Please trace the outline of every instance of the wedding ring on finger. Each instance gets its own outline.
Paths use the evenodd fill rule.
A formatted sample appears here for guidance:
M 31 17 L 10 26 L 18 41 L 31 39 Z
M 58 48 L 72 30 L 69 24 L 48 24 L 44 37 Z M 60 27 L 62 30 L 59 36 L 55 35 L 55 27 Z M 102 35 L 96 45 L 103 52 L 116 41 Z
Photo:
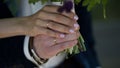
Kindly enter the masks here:
M 55 44 L 57 44 L 57 40 L 55 39 L 53 40 Z
M 49 26 L 48 22 L 46 25 L 47 29 Z

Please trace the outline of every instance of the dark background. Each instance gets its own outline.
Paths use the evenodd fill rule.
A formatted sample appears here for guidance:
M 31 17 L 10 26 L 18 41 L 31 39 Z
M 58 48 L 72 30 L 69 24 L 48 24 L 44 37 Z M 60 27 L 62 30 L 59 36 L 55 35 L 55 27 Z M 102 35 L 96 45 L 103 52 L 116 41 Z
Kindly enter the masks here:
M 107 11 L 106 9 L 107 13 L 107 17 L 108 18 L 104 19 L 103 18 L 102 8 L 95 7 L 92 12 L 93 18 L 93 30 L 96 42 L 96 48 L 98 55 L 98 56 L 103 67 L 104 68 L 120 68 L 120 0 L 108 0 L 108 3 L 106 7 Z
M 92 11 L 93 19 L 93 30 L 94 30 L 93 32 L 95 37 L 96 43 L 96 50 L 98 54 L 98 56 L 100 60 L 100 62 L 103 67 L 104 68 L 120 68 L 120 52 L 119 54 L 120 50 L 120 12 L 119 14 L 120 10 L 120 1 L 118 0 L 109 0 L 107 7 L 106 5 L 107 13 L 107 17 L 108 18 L 104 19 L 103 18 L 102 8 L 95 7 Z M 4 44 L 3 50 L 1 49 L 0 54 L 0 58 L 3 57 L 7 59 L 0 59 L 0 61 L 1 61 L 5 62 L 4 61 L 8 63 L 12 60 L 13 62 L 14 63 L 10 63 L 12 64 L 17 63 L 19 65 L 21 63 L 23 63 L 27 65 L 28 64 L 31 64 L 24 56 L 23 54 L 19 54 L 19 52 L 22 52 L 22 46 L 21 46 L 23 42 L 24 36 L 18 36 L 20 37 L 15 38 L 17 37 L 13 37 L 10 39 L 0 39 L 0 44 L 0 48 L 2 48 L 1 46 L 2 46 L 1 44 Z M 8 45 L 12 47 L 6 47 L 9 46 L 5 44 L 12 44 L 10 43 L 15 43 L 19 45 L 20 51 L 17 47 L 16 49 L 16 45 Z M 4 16 L 3 17 L 6 15 L 8 15 L 7 13 L 3 11 L 4 12 L 0 14 L 0 15 Z M 9 57 L 3 56 L 5 55 L 7 54 L 8 56 L 10 55 L 14 55 L 12 56 L 8 58 Z M 23 59 L 25 60 L 18 61 L 16 60 L 19 59 Z M 13 53 L 17 53 L 15 55 L 11 52 L 15 51 L 17 51 Z M 1 12 L 4 9 L 0 9 Z M 12 17 L 11 15 L 7 17 Z M 0 63 L 2 65 L 3 65 L 5 64 Z M 8 67 L 10 64 L 8 64 L 7 63 Z M 19 42 L 15 41 L 18 40 Z M 3 14 L 5 14 L 5 15 L 1 15 Z M 6 49 L 4 49 L 5 46 Z M 20 58 L 23 57 L 25 58 Z M 30 67 L 26 67 L 29 68 L 30 68 Z M 8 59 L 10 58 L 12 59 Z M 21 64 L 20 66 L 22 66 Z M 6 63 L 5 65 L 6 66 Z

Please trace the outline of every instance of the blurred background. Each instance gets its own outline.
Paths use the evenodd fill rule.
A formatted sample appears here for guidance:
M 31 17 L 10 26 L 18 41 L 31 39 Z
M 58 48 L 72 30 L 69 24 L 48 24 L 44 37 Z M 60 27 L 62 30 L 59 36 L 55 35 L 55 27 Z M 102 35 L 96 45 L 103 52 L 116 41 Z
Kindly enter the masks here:
M 120 46 L 120 12 L 119 14 L 120 10 L 120 0 L 108 0 L 108 3 L 106 7 L 106 13 L 107 17 L 105 20 L 103 17 L 103 12 L 102 7 L 95 7 L 92 11 L 93 21 L 92 19 L 93 23 L 93 30 L 96 44 L 95 48 L 97 52 L 98 56 L 98 57 L 103 68 L 120 68 L 120 48 L 119 50 Z M 19 65 L 19 66 L 23 66 L 18 64 L 23 63 L 27 65 L 31 64 L 32 65 L 29 61 L 27 61 L 22 51 L 22 48 L 24 47 L 21 46 L 23 42 L 24 36 L 22 37 L 18 37 L 5 40 L 7 39 L 0 39 L 1 43 L 0 44 L 4 44 L 6 46 L 2 47 L 2 45 L 0 48 L 4 48 L 0 50 L 2 51 L 1 52 L 0 54 L 1 54 L 0 58 L 1 58 L 1 56 L 5 58 L 7 60 L 0 59 L 0 61 L 2 62 L 5 61 L 12 64 L 10 65 L 15 65 L 13 64 L 14 63 L 15 63 Z M 12 45 L 11 46 L 13 47 L 8 47 L 8 44 L 12 44 L 13 42 L 16 43 L 16 44 Z M 5 67 L 3 67 L 4 64 L 2 63 L 0 64 L 3 66 L 1 67 L 0 68 L 5 68 Z M 8 15 L 7 13 L 3 11 L 3 13 L 7 15 Z M 29 68 L 32 66 L 29 66 L 25 68 Z M 12 56 L 8 58 L 9 55 L 10 55 Z M 17 43 L 18 47 L 16 47 L 16 45 Z M 4 7 L 3 7 L 1 11 L 2 11 Z M 12 17 L 14 16 L 10 16 L 8 17 Z M 6 56 L 8 57 L 4 57 L 4 55 Z M 8 61 L 12 61 L 12 63 Z M 0 14 L 1 16 L 2 14 L 2 13 Z M 7 46 L 7 51 L 6 49 Z M 13 54 L 16 53 L 15 55 Z M 7 64 L 8 65 L 9 67 L 9 64 Z M 6 15 L 2 15 L 4 16 Z M 6 62 L 5 65 L 6 66 Z M 13 68 L 12 66 L 11 68 Z M 6 43 L 7 42 L 9 43 Z M 13 59 L 10 59 L 11 58 Z M 18 59 L 20 60 L 17 60 Z M 21 60 L 22 59 L 24 60 Z
M 120 50 L 120 12 L 119 14 L 120 10 L 120 0 L 108 0 L 108 3 L 106 7 L 107 18 L 105 20 L 103 17 L 102 8 L 95 7 L 92 11 L 93 19 L 93 30 L 96 43 L 96 46 L 95 47 L 98 54 L 98 57 L 103 68 L 120 68 L 120 52 L 119 54 Z

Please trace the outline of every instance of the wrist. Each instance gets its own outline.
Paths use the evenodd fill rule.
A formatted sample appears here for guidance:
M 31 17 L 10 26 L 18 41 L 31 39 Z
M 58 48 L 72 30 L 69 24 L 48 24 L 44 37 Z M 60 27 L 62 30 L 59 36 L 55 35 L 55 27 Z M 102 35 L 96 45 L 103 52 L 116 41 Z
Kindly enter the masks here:
M 30 33 L 32 29 L 31 25 L 32 26 L 30 19 L 31 20 L 29 16 L 25 17 L 20 18 L 20 20 L 18 24 L 19 29 L 20 29 L 22 34 L 25 35 L 31 36 Z
M 0 20 L 1 25 L 0 23 L 1 30 L 0 28 L 0 35 L 1 33 L 0 37 L 8 37 L 21 35 L 25 35 L 23 25 L 23 21 L 24 23 L 25 18 L 8 18 Z
M 47 59 L 42 58 L 39 56 L 38 55 L 35 51 L 34 47 L 33 46 L 33 37 L 31 37 L 30 40 L 29 47 L 29 51 L 31 55 L 38 64 L 41 65 L 47 62 L 49 60 Z

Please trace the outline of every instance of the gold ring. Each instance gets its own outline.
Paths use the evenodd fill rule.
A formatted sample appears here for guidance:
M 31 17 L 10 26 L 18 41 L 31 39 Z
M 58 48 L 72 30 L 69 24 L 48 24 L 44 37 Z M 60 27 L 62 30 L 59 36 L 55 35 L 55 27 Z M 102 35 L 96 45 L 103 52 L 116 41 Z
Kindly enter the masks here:
M 49 25 L 47 22 L 46 26 L 48 27 Z
M 57 40 L 55 39 L 53 40 L 56 45 L 57 41 Z

